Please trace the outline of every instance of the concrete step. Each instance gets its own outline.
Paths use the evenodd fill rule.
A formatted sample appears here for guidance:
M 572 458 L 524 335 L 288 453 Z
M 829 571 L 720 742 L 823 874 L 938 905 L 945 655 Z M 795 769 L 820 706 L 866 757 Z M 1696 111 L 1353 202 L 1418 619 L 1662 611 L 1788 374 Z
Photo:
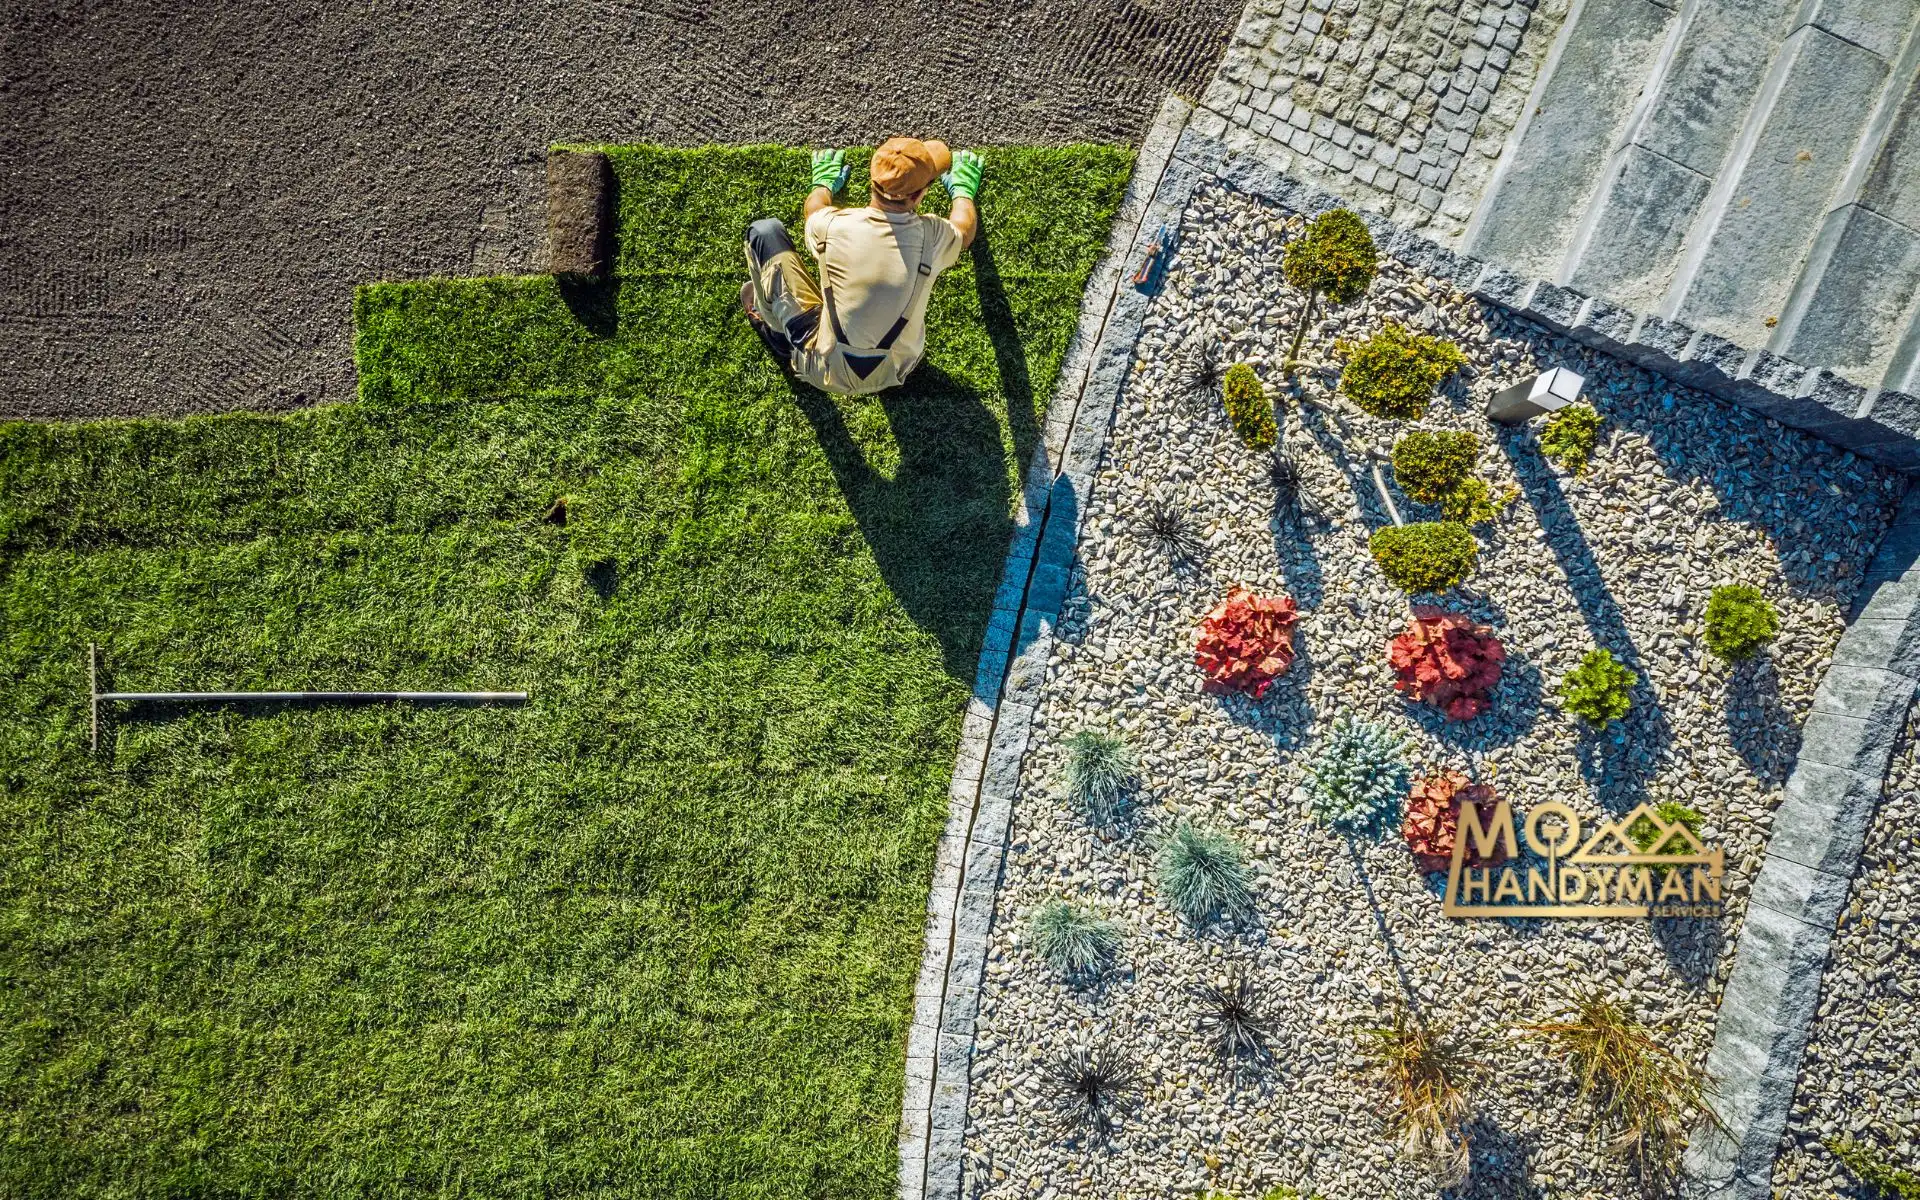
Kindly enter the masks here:
M 1782 41 L 1730 155 L 1706 197 L 1659 312 L 1746 346 L 1769 343 L 1814 241 L 1845 180 L 1913 20 L 1919 0 L 1807 0 L 1796 27 Z
M 1657 65 L 1655 82 L 1628 132 L 1628 141 L 1614 153 L 1598 194 L 1557 273 L 1557 280 L 1585 293 L 1598 294 L 1635 309 L 1652 309 L 1669 290 L 1686 239 L 1762 88 L 1777 47 L 1794 26 L 1803 0 L 1701 0 L 1683 9 Z
M 1465 233 L 1464 249 L 1534 276 L 1553 276 L 1580 235 L 1583 217 L 1604 177 L 1665 47 L 1668 28 L 1677 18 L 1678 4 L 1648 0 L 1575 0 L 1559 31 L 1514 136 Z
M 1910 37 L 1895 69 L 1891 72 L 1847 179 L 1822 223 L 1768 348 L 1794 360 L 1819 364 L 1867 386 L 1890 376 L 1909 383 L 1916 343 L 1915 300 L 1920 291 L 1920 90 L 1920 38 Z

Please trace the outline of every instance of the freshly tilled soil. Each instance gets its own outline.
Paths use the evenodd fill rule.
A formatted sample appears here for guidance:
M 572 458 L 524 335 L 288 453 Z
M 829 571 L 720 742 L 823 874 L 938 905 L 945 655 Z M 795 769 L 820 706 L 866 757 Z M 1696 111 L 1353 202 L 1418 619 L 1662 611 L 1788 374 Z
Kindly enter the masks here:
M 846 0 L 508 0 L 502 3 L 264 0 L 165 6 L 152 0 L 71 0 L 13 7 L 0 34 L 0 417 L 67 418 L 295 407 L 352 396 L 351 303 L 354 284 L 371 280 L 537 271 L 543 264 L 545 146 L 560 141 L 871 143 L 896 132 L 943 136 L 957 144 L 1137 140 L 1166 89 L 1194 95 L 1207 78 L 1241 8 L 1236 0 L 951 0 L 894 5 Z

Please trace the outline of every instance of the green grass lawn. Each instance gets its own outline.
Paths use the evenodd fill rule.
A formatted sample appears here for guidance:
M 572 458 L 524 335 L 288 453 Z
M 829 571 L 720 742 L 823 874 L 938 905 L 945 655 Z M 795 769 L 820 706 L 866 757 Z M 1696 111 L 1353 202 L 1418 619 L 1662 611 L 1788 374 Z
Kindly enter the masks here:
M 1013 496 L 1132 159 L 1113 148 L 989 151 L 985 244 L 937 285 L 927 364 L 898 395 L 854 401 L 793 389 L 766 360 L 737 310 L 744 224 L 762 214 L 798 220 L 806 153 L 766 148 L 615 151 L 622 236 L 615 284 L 563 292 L 545 277 L 369 286 L 357 299 L 361 402 L 283 416 L 0 426 L 0 1196 L 15 1197 L 465 1196 L 880 1197 L 891 1195 L 904 1044 L 931 866 L 961 715 L 1009 531 Z M 100 641 L 119 688 L 529 688 L 528 707 L 126 710 L 88 754 L 84 647 Z M 558 495 L 573 497 L 564 527 L 541 519 Z

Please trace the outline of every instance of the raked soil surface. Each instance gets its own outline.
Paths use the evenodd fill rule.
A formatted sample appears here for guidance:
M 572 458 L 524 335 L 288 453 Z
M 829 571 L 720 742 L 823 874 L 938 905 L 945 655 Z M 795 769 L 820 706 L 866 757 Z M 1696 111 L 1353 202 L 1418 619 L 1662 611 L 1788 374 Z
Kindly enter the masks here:
M 8 5 L 0 31 L 0 419 L 286 408 L 352 396 L 352 288 L 361 281 L 537 271 L 544 231 L 543 148 L 556 141 L 871 143 L 897 132 L 946 137 L 957 144 L 1137 142 L 1165 90 L 1194 94 L 1204 85 L 1240 11 L 1240 0 L 987 0 L 889 5 L 850 0 L 511 0 L 504 4 L 255 0 L 180 6 L 140 0 Z

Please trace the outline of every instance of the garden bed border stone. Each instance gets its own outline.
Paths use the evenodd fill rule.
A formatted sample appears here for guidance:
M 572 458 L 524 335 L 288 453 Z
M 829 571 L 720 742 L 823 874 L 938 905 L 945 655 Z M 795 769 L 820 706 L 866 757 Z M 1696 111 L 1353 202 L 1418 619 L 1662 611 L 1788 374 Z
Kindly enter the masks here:
M 1292 178 L 1242 145 L 1216 114 L 1169 96 L 1145 140 L 1103 260 L 1094 270 L 1042 444 L 1036 448 L 967 714 L 928 909 L 927 938 L 909 1047 L 900 1147 L 902 1200 L 960 1200 L 973 1034 L 1015 790 L 1091 487 L 1151 300 L 1125 281 L 1162 225 L 1176 225 L 1199 184 L 1211 178 L 1305 216 L 1344 206 L 1337 196 Z M 1906 714 L 1920 683 L 1920 490 L 1909 491 L 1882 542 L 1815 698 L 1744 923 L 1706 1068 L 1718 1081 L 1723 1130 L 1696 1139 L 1687 1161 L 1691 1192 L 1715 1200 L 1766 1198 L 1834 933 Z M 1376 214 L 1361 213 L 1384 253 L 1572 339 L 1906 472 L 1920 472 L 1920 397 L 1867 389 L 1783 358 L 1453 252 Z

